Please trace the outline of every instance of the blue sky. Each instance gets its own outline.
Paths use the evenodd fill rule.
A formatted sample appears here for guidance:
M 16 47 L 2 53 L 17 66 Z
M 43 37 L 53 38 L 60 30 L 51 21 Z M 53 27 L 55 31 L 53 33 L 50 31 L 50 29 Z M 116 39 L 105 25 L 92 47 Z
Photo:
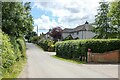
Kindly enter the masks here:
M 34 31 L 36 31 L 38 25 L 39 30 L 39 34 L 43 32 L 46 33 L 48 30 L 57 26 L 60 26 L 62 29 L 67 28 L 75 28 L 77 26 L 85 23 L 85 21 L 88 21 L 89 23 L 93 23 L 95 18 L 94 16 L 97 14 L 97 10 L 99 6 L 99 2 L 104 0 L 51 0 L 47 1 L 49 0 L 37 0 L 35 1 L 31 0 L 32 3 L 31 4 L 32 9 L 31 12 L 32 15 L 34 20 Z M 110 0 L 105 0 L 106 1 L 112 1 Z

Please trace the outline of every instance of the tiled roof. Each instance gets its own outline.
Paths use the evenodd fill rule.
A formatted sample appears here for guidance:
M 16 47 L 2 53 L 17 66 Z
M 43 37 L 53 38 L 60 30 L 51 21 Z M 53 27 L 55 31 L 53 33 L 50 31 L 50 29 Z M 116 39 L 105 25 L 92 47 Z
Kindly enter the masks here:
M 73 31 L 73 29 L 66 28 L 61 32 L 68 32 L 68 33 Z
M 82 24 L 84 25 L 80 25 L 75 28 L 71 29 L 69 28 L 65 28 L 63 31 L 63 33 L 68 33 L 72 32 L 70 33 L 80 31 L 92 30 L 92 25 L 88 24 Z

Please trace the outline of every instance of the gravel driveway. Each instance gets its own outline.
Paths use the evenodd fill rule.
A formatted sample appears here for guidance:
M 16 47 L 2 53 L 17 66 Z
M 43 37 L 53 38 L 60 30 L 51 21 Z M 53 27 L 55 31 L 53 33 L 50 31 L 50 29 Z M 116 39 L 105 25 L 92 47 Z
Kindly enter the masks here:
M 41 49 L 35 45 L 31 43 L 27 43 L 27 56 L 28 60 L 27 58 L 27 63 L 24 69 L 21 73 L 19 77 L 20 78 L 118 78 L 118 65 L 114 64 L 102 64 L 104 65 L 100 64 L 77 64 L 64 61 L 57 59 L 52 57 L 51 55 L 55 55 L 55 52 L 46 52 Z

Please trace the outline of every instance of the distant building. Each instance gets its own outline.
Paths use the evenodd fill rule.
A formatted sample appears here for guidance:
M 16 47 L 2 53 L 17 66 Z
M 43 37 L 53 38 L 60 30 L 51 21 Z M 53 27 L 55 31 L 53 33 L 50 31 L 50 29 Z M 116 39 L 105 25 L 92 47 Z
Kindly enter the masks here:
M 53 41 L 53 37 L 50 36 L 48 31 L 45 35 L 45 39 L 52 39 Z
M 86 20 L 85 24 L 77 26 L 77 27 L 72 29 L 68 28 L 65 28 L 62 33 L 62 36 L 64 40 L 67 36 L 71 35 L 74 39 L 77 38 L 82 39 L 86 39 L 93 38 L 95 35 L 96 34 L 91 31 L 93 28 L 91 24 L 89 24 Z

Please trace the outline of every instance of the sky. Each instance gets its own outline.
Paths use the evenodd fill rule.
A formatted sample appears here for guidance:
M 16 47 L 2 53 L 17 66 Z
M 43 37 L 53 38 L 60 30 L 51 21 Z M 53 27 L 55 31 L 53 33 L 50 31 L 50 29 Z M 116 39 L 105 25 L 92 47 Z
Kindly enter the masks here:
M 67 28 L 74 28 L 85 23 L 87 20 L 89 23 L 93 23 L 95 19 L 95 15 L 97 14 L 97 10 L 99 6 L 99 2 L 103 0 L 46 0 L 42 1 L 44 0 L 39 0 L 33 1 L 31 0 L 31 8 L 32 6 L 31 15 L 33 16 L 34 22 L 34 31 L 37 31 L 37 27 L 38 25 L 39 33 L 37 34 L 43 33 L 41 32 L 45 33 L 50 29 L 51 29 L 58 26 L 62 28 L 62 29 Z M 109 1 L 109 2 L 113 0 L 104 0 L 105 1 Z

